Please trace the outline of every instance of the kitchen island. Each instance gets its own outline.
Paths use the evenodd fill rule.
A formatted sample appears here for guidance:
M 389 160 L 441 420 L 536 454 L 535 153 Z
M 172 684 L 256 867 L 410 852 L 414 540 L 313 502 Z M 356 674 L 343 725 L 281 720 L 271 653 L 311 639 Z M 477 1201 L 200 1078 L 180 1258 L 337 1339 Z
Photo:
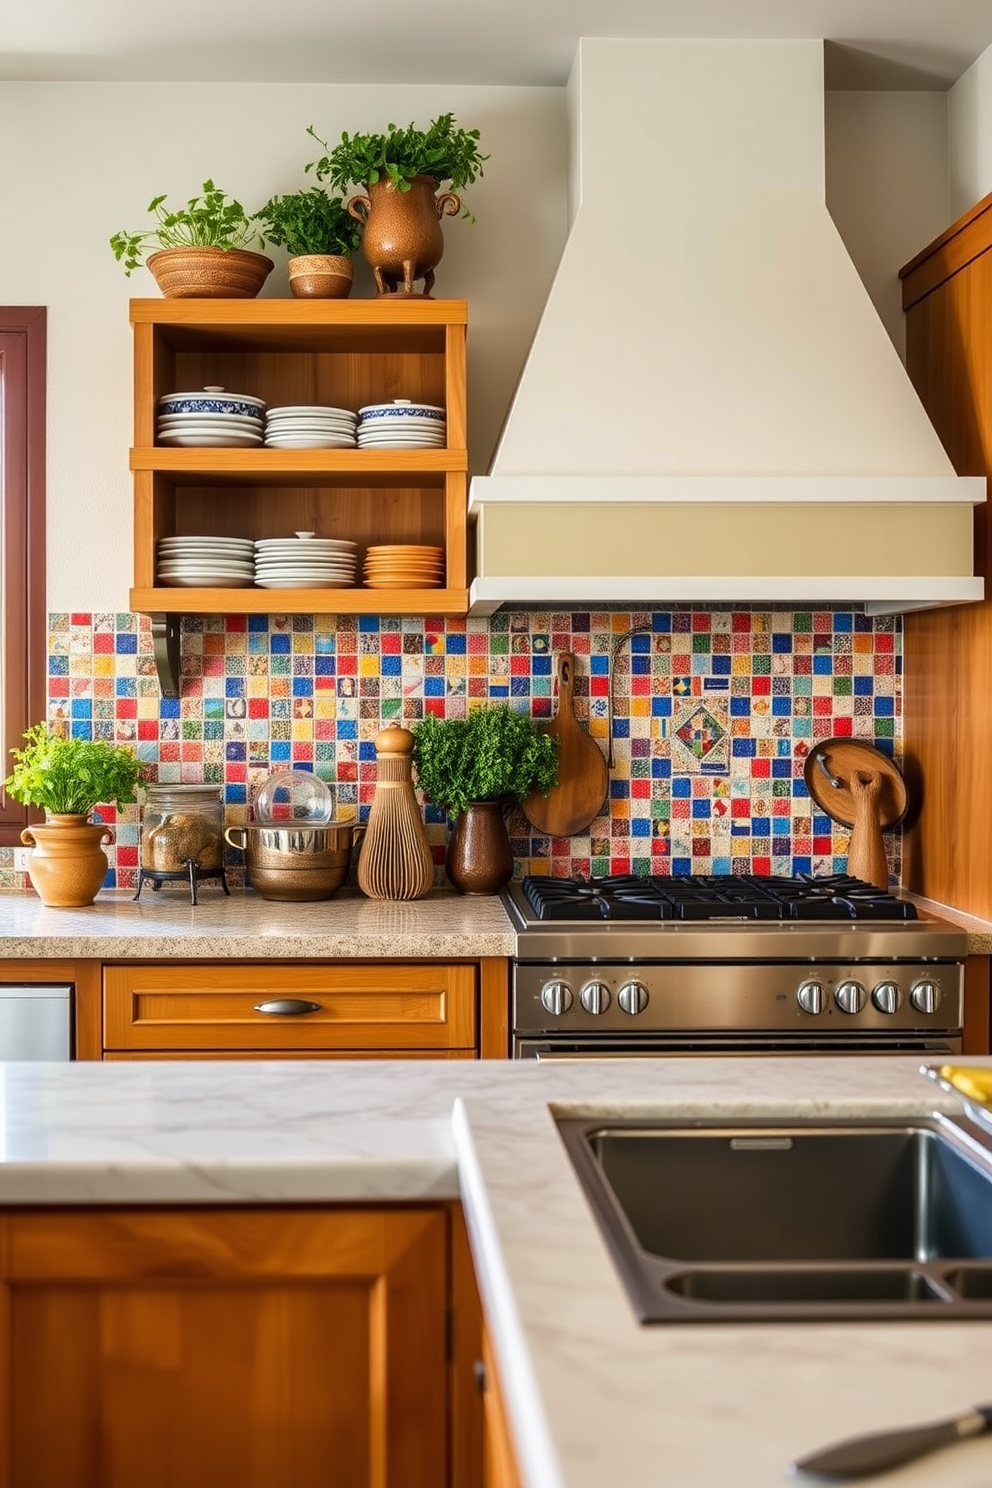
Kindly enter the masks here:
M 0 1196 L 3 1206 L 409 1204 L 461 1198 L 522 1479 L 528 1488 L 719 1488 L 767 1488 L 783 1482 L 786 1462 L 820 1444 L 867 1429 L 929 1419 L 987 1398 L 992 1369 L 992 1324 L 976 1322 L 639 1326 L 555 1128 L 554 1115 L 694 1118 L 868 1118 L 920 1116 L 959 1108 L 920 1075 L 916 1058 L 588 1061 L 580 1065 L 364 1063 L 360 1065 L 297 1063 L 1 1066 L 4 1117 Z M 888 1476 L 891 1485 L 985 1488 L 992 1476 L 992 1441 L 965 1444 Z

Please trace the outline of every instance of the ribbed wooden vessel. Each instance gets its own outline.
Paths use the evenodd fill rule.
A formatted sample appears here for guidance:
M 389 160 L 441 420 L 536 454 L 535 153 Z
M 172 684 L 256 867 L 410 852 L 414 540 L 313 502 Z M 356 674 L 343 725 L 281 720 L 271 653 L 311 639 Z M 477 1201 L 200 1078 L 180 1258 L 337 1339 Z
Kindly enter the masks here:
M 434 883 L 434 864 L 412 782 L 411 756 L 414 742 L 412 733 L 394 723 L 378 733 L 375 742 L 377 757 L 377 783 L 358 866 L 357 878 L 360 889 L 368 896 L 379 899 L 407 900 L 422 897 L 428 893 Z

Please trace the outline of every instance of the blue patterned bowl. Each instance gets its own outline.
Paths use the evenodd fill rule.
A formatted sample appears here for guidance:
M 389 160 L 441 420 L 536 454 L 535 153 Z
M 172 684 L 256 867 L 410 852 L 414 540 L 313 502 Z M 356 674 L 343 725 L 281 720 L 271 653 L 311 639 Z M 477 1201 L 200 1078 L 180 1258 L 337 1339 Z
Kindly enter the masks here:
M 223 388 L 210 386 L 195 392 L 180 392 L 163 395 L 158 401 L 159 416 L 190 413 L 218 413 L 257 417 L 263 413 L 266 407 L 264 400 L 246 394 L 226 392 Z

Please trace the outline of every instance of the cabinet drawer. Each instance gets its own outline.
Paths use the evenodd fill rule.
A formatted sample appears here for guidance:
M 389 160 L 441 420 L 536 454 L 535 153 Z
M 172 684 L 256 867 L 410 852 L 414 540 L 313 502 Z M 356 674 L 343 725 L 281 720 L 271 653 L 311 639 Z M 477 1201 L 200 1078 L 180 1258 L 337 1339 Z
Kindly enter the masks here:
M 405 964 L 388 962 L 347 965 L 279 964 L 239 964 L 107 965 L 104 970 L 104 1047 L 109 1050 L 252 1050 L 257 1052 L 358 1049 L 380 1051 L 473 1048 L 476 1040 L 476 966 L 472 964 Z M 306 1010 L 260 1010 L 261 1006 L 297 1000 Z

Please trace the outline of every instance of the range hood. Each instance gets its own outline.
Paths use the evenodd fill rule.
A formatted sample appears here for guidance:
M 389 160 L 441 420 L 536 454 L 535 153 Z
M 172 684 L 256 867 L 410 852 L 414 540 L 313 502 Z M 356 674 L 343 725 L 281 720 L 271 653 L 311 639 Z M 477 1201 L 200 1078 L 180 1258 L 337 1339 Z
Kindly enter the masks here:
M 672 603 L 862 604 L 872 613 L 981 599 L 984 583 L 973 575 L 973 507 L 986 499 L 985 479 L 957 477 L 825 208 L 823 49 L 818 41 L 582 40 L 568 86 L 572 139 L 569 238 L 488 474 L 471 482 L 469 510 L 477 534 L 472 613 L 490 613 L 504 604 L 656 606 Z

